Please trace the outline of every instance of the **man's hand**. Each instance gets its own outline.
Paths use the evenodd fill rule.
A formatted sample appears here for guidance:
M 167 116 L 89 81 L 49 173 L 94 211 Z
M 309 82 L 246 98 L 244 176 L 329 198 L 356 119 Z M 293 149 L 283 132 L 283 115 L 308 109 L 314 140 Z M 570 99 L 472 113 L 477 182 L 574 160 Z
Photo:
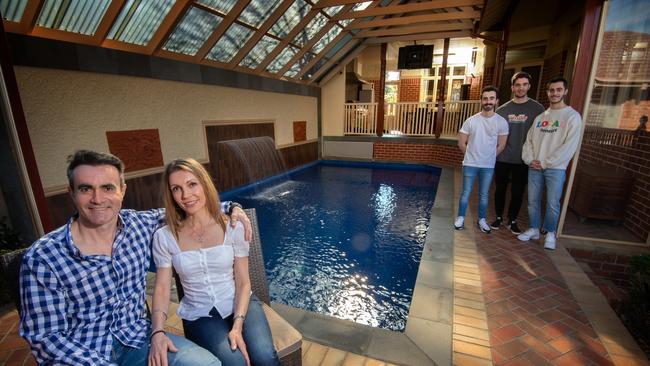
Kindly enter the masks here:
M 169 338 L 163 333 L 158 333 L 153 336 L 151 340 L 151 345 L 148 360 L 148 366 L 168 366 L 167 352 L 177 352 L 177 349 Z
M 542 168 L 541 162 L 538 160 L 533 160 L 529 166 L 531 168 L 537 170 L 541 170 Z
M 245 241 L 252 241 L 252 226 L 250 221 L 248 217 L 244 211 L 239 207 L 234 207 L 231 214 L 231 226 L 235 228 L 237 221 L 241 221 L 244 227 L 245 231 Z

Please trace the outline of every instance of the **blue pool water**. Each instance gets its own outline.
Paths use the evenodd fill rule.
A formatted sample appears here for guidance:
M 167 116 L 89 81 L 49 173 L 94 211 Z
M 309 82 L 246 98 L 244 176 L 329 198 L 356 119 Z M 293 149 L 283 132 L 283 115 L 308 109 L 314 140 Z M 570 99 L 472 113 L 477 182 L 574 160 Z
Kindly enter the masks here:
M 272 301 L 307 310 L 382 328 L 400 331 L 404 330 L 440 173 L 438 168 L 407 165 L 331 162 L 322 161 L 306 168 L 250 186 L 224 193 L 221 199 L 234 200 L 257 210 L 264 255 Z

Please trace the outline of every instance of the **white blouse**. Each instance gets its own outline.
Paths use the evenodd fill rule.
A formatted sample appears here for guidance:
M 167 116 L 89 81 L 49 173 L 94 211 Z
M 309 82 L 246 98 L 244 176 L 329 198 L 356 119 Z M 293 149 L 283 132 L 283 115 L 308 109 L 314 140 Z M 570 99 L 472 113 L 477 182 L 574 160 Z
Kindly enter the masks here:
M 153 244 L 153 257 L 157 267 L 166 268 L 173 266 L 180 277 L 184 292 L 184 296 L 179 306 L 177 313 L 182 319 L 195 320 L 201 317 L 207 317 L 214 306 L 223 318 L 233 314 L 235 292 L 234 269 L 234 257 L 247 257 L 249 253 L 249 242 L 244 240 L 244 227 L 239 221 L 233 229 L 228 222 L 223 244 L 195 250 L 181 251 L 176 240 L 167 225 L 159 229 L 154 233 Z

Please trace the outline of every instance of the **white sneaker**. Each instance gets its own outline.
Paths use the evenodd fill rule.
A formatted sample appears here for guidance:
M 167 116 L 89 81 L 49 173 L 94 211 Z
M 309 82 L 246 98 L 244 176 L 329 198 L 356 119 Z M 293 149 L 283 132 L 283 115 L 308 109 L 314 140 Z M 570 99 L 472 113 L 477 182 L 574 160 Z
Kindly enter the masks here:
M 516 237 L 521 241 L 528 241 L 531 239 L 539 239 L 540 235 L 539 229 L 534 228 L 530 228 L 526 230 L 526 231 Z
M 545 237 L 545 241 L 544 246 L 545 249 L 554 250 L 556 247 L 556 236 L 554 232 L 548 232 Z
M 489 233 L 491 232 L 491 228 L 488 224 L 485 218 L 480 218 L 477 223 L 482 232 L 490 234 Z
M 454 224 L 454 228 L 457 230 L 462 230 L 464 227 L 464 217 L 462 216 L 458 216 L 455 221 Z

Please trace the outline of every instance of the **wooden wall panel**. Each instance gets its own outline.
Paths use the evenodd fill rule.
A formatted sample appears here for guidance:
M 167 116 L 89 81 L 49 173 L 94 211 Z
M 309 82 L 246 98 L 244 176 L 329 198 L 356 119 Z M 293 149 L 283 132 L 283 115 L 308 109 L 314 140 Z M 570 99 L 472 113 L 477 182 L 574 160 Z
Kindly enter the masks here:
M 292 169 L 299 166 L 318 160 L 318 141 L 302 144 L 279 149 L 279 151 L 283 158 L 285 165 L 287 169 Z
M 293 124 L 293 132 L 294 142 L 299 142 L 306 141 L 306 121 L 294 121 Z
M 125 172 L 129 172 L 164 166 L 158 129 L 144 129 L 142 130 L 112 131 L 107 131 L 106 134 L 110 153 L 119 157 L 125 163 Z

